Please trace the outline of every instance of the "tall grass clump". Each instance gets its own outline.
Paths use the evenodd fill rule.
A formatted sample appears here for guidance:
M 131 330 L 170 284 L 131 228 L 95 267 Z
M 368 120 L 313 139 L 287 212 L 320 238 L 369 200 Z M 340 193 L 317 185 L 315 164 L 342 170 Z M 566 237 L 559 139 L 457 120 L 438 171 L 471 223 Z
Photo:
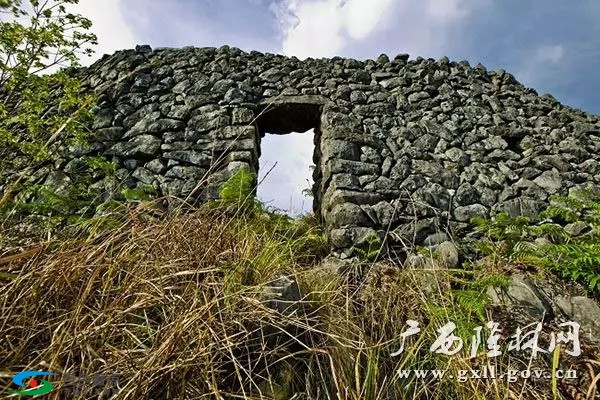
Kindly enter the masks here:
M 0 333 L 4 339 L 0 348 L 0 363 L 14 370 L 47 368 L 59 373 L 124 373 L 128 380 L 121 391 L 123 398 L 190 398 L 224 391 L 255 393 L 269 368 L 277 368 L 278 354 L 265 348 L 262 336 L 267 326 L 275 329 L 302 322 L 296 318 L 286 322 L 262 303 L 263 287 L 281 273 L 291 274 L 318 261 L 318 251 L 308 253 L 309 242 L 291 223 L 285 232 L 280 222 L 271 224 L 249 216 L 238 220 L 210 209 L 198 209 L 188 213 L 176 214 L 160 219 L 132 211 L 120 226 L 57 243 L 47 243 L 35 256 L 1 264 Z

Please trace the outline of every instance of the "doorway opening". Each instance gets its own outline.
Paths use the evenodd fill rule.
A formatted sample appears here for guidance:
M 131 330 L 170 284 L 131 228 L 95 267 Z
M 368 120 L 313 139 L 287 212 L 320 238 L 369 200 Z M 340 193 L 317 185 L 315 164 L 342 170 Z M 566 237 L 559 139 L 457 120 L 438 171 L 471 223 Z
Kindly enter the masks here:
M 259 169 L 257 197 L 270 208 L 287 214 L 293 217 L 298 217 L 313 211 L 319 215 L 320 188 L 319 190 L 320 176 L 318 147 L 321 104 L 295 102 L 288 100 L 284 103 L 276 104 L 271 103 L 260 110 L 260 116 L 257 120 L 257 126 L 260 137 L 259 158 Z

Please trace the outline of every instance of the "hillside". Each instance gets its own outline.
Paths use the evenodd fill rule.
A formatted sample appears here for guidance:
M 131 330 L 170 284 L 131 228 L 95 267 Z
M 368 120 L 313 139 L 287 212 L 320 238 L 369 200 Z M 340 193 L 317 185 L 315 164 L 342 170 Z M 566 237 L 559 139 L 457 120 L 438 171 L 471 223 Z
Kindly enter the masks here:
M 1 391 L 51 388 L 48 398 L 189 399 L 586 399 L 597 398 L 600 378 L 600 196 L 600 118 L 563 105 L 520 84 L 508 73 L 448 60 L 413 59 L 404 54 L 363 61 L 339 58 L 306 60 L 229 48 L 153 49 L 143 46 L 104 57 L 91 67 L 62 71 L 81 85 L 48 87 L 48 99 L 34 107 L 49 119 L 66 116 L 67 138 L 30 123 L 41 135 L 40 146 L 0 147 L 0 337 Z M 254 199 L 262 136 L 315 129 L 314 212 L 294 221 Z M 27 137 L 28 118 L 9 120 L 6 137 Z M 17 371 L 52 372 L 45 382 L 18 380 Z M 16 99 L 6 113 L 20 114 L 30 104 Z M 91 112 L 73 127 L 69 114 L 87 110 Z M 66 90 L 72 102 L 53 103 Z
M 564 229 L 557 223 L 533 224 L 523 220 L 497 219 L 495 223 L 479 221 L 483 235 L 475 249 L 456 238 L 428 247 L 411 248 L 403 260 L 388 257 L 375 246 L 354 259 L 342 260 L 329 256 L 328 239 L 313 216 L 295 220 L 266 210 L 243 191 L 239 180 L 232 179 L 221 192 L 221 200 L 193 209 L 161 210 L 154 201 L 123 207 L 58 231 L 29 246 L 0 251 L 0 281 L 2 302 L 0 362 L 14 370 L 40 369 L 62 374 L 118 374 L 118 390 L 106 388 L 105 395 L 125 399 L 225 398 L 270 399 L 388 399 L 521 398 L 525 399 L 594 398 L 598 367 L 598 301 L 598 199 L 584 196 L 567 204 L 558 201 L 550 212 L 559 223 L 574 218 Z M 574 343 L 563 343 L 560 351 L 531 357 L 530 350 L 507 351 L 509 335 L 530 323 L 544 320 L 539 347 L 548 348 L 550 332 L 568 332 L 558 325 L 571 317 L 581 321 L 581 355 L 572 356 Z M 475 358 L 469 359 L 472 331 L 492 320 L 499 323 L 502 333 L 500 357 L 489 358 L 486 353 L 487 330 Z M 437 354 L 430 349 L 443 325 L 450 321 L 457 323 L 457 336 L 465 339 L 463 351 L 455 355 Z M 520 378 L 515 371 L 529 370 L 534 371 L 576 371 L 577 379 Z M 422 329 L 418 340 L 408 339 L 404 353 L 393 356 L 401 347 L 408 320 L 418 321 Z M 445 377 L 401 377 L 398 371 L 445 370 Z M 79 383 L 82 398 L 98 398 L 99 388 Z M 488 288 L 495 285 L 513 298 L 500 300 Z M 499 379 L 476 379 L 494 366 Z M 55 398 L 71 393 L 62 384 Z M 533 297 L 523 286 L 537 290 Z M 575 306 L 570 310 L 563 304 L 569 301 Z

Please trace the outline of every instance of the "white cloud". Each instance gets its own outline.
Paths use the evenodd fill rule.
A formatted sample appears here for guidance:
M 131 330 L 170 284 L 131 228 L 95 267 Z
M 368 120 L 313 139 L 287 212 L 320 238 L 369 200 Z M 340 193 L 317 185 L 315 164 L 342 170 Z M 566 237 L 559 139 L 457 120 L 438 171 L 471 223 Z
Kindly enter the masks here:
M 393 0 L 373 0 L 369 1 L 359 0 L 348 0 L 341 9 L 341 17 L 343 18 L 344 26 L 348 33 L 352 38 L 359 39 L 365 38 L 368 34 L 376 28 L 378 23 L 383 19 L 387 10 L 393 4 Z
M 391 38 L 403 49 L 425 53 L 433 48 L 438 48 L 445 38 L 444 31 L 470 14 L 474 8 L 484 6 L 489 0 L 427 0 L 419 2 L 408 0 L 283 0 L 271 3 L 271 8 L 275 13 L 281 27 L 283 39 L 281 48 L 283 53 L 301 58 L 312 57 L 328 57 L 339 55 L 347 47 L 361 41 L 366 41 L 376 33 L 389 32 Z
M 344 42 L 341 32 L 343 22 L 338 13 L 339 9 L 336 0 L 306 1 L 301 3 L 292 0 L 282 6 L 276 7 L 278 17 L 280 21 L 285 39 L 282 48 L 284 54 L 297 56 L 301 58 L 327 56 L 333 55 L 343 47 Z
M 464 17 L 468 15 L 470 11 L 467 3 L 462 0 L 427 0 L 426 5 L 427 15 L 433 20 L 443 21 L 456 20 Z
M 99 44 L 95 47 L 96 53 L 91 57 L 85 57 L 81 59 L 82 64 L 89 65 L 105 54 L 111 54 L 118 50 L 133 48 L 136 44 L 134 36 L 131 30 L 125 22 L 122 12 L 121 13 L 123 0 L 80 0 L 79 4 L 72 6 L 71 11 L 76 12 L 90 19 L 93 24 L 91 31 L 97 35 Z
M 284 37 L 282 48 L 284 54 L 297 56 L 301 58 L 338 55 L 346 43 L 345 33 L 355 39 L 362 39 L 375 29 L 388 8 L 392 4 L 392 0 L 374 0 L 367 2 L 363 0 L 316 0 L 308 1 L 288 0 L 282 3 L 272 3 L 272 8 L 275 12 L 281 25 Z
M 549 80 L 556 80 L 558 76 L 565 76 L 558 71 L 564 71 L 568 64 L 565 55 L 565 48 L 561 45 L 555 44 L 553 45 L 543 45 L 539 46 L 531 52 L 526 54 L 522 61 L 521 66 L 515 73 L 515 77 L 522 83 L 527 86 L 536 87 L 542 82 Z

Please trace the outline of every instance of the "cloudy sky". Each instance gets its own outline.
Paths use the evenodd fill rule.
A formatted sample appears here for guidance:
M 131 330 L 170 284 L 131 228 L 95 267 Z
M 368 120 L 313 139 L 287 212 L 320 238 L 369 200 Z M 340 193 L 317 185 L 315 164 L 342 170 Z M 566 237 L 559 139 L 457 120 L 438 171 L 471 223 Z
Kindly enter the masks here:
M 549 92 L 561 102 L 600 115 L 600 0 L 590 0 L 286 0 L 81 0 L 77 10 L 94 21 L 94 30 L 101 41 L 96 56 L 141 44 L 149 44 L 154 47 L 207 46 L 218 47 L 225 44 L 243 49 L 294 55 L 300 58 L 341 56 L 362 59 L 373 59 L 383 52 L 391 56 L 401 53 L 438 59 L 445 54 L 452 60 L 468 60 L 473 65 L 480 62 L 489 69 L 504 68 L 524 84 L 534 88 L 540 93 Z M 312 153 L 312 138 L 310 134 L 292 134 L 279 137 L 267 137 L 262 146 L 261 169 L 265 171 L 277 164 L 260 189 L 260 197 L 281 208 L 308 209 L 311 200 L 301 198 L 300 191 L 307 186 Z M 287 153 L 281 151 L 282 146 L 290 149 Z

